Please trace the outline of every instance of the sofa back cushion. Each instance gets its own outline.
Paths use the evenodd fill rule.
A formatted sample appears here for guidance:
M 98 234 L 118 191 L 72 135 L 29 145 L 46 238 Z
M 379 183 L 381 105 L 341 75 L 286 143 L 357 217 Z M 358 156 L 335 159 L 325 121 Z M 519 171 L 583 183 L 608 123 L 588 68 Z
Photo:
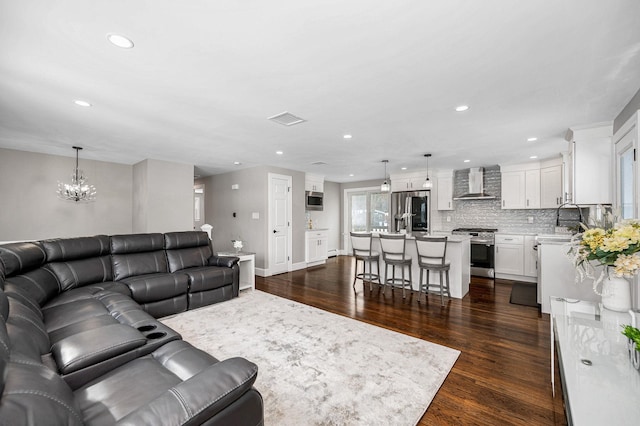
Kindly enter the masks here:
M 147 252 L 151 252 L 161 250 L 164 248 L 164 242 L 163 235 L 159 233 L 149 233 L 145 234 L 114 235 L 110 237 L 111 247 L 111 254 L 126 254 Z
M 25 304 L 30 306 L 32 310 L 37 311 L 50 300 L 58 295 L 61 291 L 58 279 L 52 271 L 45 267 L 35 269 L 22 274 L 5 278 L 4 289 L 7 295 L 20 300 Z
M 4 266 L 4 272 L 7 277 L 20 274 L 39 267 L 45 263 L 46 257 L 46 253 L 38 242 L 21 242 L 19 243 L 11 243 L 0 246 L 0 260 Z
M 83 286 L 112 280 L 112 270 L 109 256 L 110 250 L 110 241 L 108 236 L 100 235 L 99 236 L 62 239 L 46 240 L 41 242 L 42 246 L 46 253 L 48 263 L 46 267 L 57 277 L 61 291 Z
M 164 241 L 162 234 L 155 234 L 150 234 L 117 235 L 111 237 L 111 257 L 113 276 L 114 281 L 121 280 L 130 276 L 167 272 L 167 263 L 165 253 L 163 249 Z
M 193 231 L 175 232 L 164 234 L 165 246 L 167 259 L 170 273 L 187 268 L 204 266 L 208 265 L 208 260 L 213 256 L 207 232 Z
M 108 236 L 104 235 L 97 236 L 60 239 L 53 239 L 41 241 L 41 244 L 47 256 L 47 262 L 55 262 L 70 261 L 107 255 L 110 253 L 110 241 Z
M 65 262 L 55 262 L 48 264 L 45 268 L 51 270 L 58 280 L 62 291 L 87 285 L 101 283 L 113 280 L 112 268 L 110 256 L 104 256 Z

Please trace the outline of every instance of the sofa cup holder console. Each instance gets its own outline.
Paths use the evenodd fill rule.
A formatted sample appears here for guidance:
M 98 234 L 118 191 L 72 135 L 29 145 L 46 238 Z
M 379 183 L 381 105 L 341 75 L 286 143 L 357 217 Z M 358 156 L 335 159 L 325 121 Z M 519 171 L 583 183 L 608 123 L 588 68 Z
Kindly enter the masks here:
M 139 331 L 142 333 L 150 332 L 151 331 L 156 329 L 157 327 L 157 325 L 153 324 L 147 324 L 149 325 L 145 325 L 137 327 L 138 331 Z

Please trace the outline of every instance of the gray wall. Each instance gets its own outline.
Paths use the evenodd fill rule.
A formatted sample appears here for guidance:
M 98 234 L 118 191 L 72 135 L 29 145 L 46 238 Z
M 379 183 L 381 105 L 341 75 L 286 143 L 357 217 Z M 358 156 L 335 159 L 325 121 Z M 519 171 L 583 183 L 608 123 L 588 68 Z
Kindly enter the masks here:
M 634 113 L 640 109 L 640 91 L 639 89 L 627 105 L 623 109 L 614 120 L 613 129 L 614 134 Z
M 193 229 L 194 202 L 193 195 L 193 165 L 148 159 L 134 165 L 133 181 L 135 206 L 133 213 L 133 232 L 139 233 L 156 232 L 186 231 Z
M 2 201 L 0 212 L 0 241 L 39 239 L 107 234 L 130 233 L 132 229 L 132 166 L 126 165 L 80 159 L 80 168 L 84 170 L 89 183 L 95 185 L 97 192 L 97 200 L 92 203 L 77 203 L 58 199 L 56 193 L 58 180 L 64 183 L 70 182 L 75 163 L 75 158 L 34 153 L 0 148 L 0 194 Z
M 292 176 L 292 260 L 293 264 L 305 261 L 304 244 L 305 225 L 304 190 L 305 176 L 303 172 L 273 167 L 261 166 L 208 177 L 196 182 L 205 184 L 205 212 L 206 222 L 213 226 L 212 234 L 215 251 L 232 250 L 231 239 L 241 239 L 244 243 L 244 251 L 256 252 L 256 267 L 266 269 L 268 260 L 266 257 L 268 244 L 268 173 Z M 233 184 L 239 184 L 239 190 L 231 190 Z M 259 219 L 251 219 L 254 212 L 259 214 Z M 232 217 L 235 211 L 236 217 Z

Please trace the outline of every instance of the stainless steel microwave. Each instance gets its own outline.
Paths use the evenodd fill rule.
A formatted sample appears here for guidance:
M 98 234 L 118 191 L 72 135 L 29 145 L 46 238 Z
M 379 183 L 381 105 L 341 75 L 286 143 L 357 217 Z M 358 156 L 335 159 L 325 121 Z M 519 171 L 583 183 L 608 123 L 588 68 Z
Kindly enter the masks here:
M 321 211 L 323 210 L 323 192 L 305 191 L 305 206 L 306 210 Z

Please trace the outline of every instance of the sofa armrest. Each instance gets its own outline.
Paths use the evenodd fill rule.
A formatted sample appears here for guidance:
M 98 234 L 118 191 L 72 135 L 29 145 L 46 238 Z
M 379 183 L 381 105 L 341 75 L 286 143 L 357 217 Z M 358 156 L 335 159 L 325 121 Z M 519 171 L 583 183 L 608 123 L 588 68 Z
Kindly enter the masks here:
M 211 266 L 227 267 L 231 268 L 239 262 L 239 257 L 223 256 L 212 256 L 209 260 L 208 265 Z
M 159 424 L 170 425 L 201 424 L 214 416 L 250 390 L 257 376 L 258 366 L 242 358 L 231 358 L 212 365 L 201 372 L 175 386 L 147 404 L 118 421 L 117 425 L 154 425 Z
M 137 329 L 123 324 L 114 324 L 81 332 L 67 337 L 60 340 L 53 345 L 51 351 L 61 374 L 68 374 L 86 367 L 90 366 L 145 345 L 147 340 Z

